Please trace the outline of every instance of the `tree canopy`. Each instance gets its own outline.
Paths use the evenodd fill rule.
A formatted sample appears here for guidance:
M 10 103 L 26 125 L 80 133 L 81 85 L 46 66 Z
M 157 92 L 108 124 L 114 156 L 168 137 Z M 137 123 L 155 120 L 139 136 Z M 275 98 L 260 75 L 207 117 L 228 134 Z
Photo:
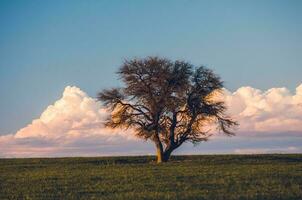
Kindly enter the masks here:
M 117 73 L 124 84 L 124 87 L 104 90 L 98 94 L 98 98 L 105 106 L 111 110 L 111 114 L 104 125 L 113 128 L 119 128 L 126 129 L 130 128 L 135 131 L 136 136 L 146 140 L 150 140 L 154 142 L 157 150 L 157 162 L 164 162 L 168 160 L 173 150 L 177 148 L 185 142 L 191 142 L 196 144 L 203 141 L 207 141 L 211 135 L 204 127 L 209 124 L 215 124 L 218 130 L 228 135 L 233 135 L 232 128 L 238 124 L 227 115 L 225 103 L 221 100 L 217 100 L 216 95 L 222 91 L 223 87 L 223 83 L 220 77 L 211 70 L 203 66 L 196 67 L 187 62 L 178 60 L 174 61 L 158 57 L 149 57 L 142 59 L 125 60 Z

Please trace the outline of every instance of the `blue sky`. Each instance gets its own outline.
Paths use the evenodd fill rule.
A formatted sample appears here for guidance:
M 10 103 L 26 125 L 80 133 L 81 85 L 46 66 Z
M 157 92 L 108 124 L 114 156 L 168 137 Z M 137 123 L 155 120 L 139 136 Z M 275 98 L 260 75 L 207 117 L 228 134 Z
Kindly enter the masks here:
M 93 97 L 101 89 L 120 85 L 115 72 L 125 58 L 142 57 L 152 55 L 164 56 L 173 59 L 183 59 L 198 65 L 202 64 L 214 69 L 216 73 L 220 74 L 227 88 L 232 91 L 243 86 L 248 86 L 265 90 L 274 87 L 286 87 L 294 93 L 296 87 L 301 83 L 302 67 L 302 1 L 296 0 L 284 1 L 272 0 L 247 1 L 243 0 L 237 1 L 179 1 L 75 1 L 17 1 L 1 0 L 0 5 L 0 89 L 1 96 L 0 111 L 0 134 L 14 133 L 38 117 L 45 108 L 60 97 L 65 87 L 69 85 L 75 85 Z

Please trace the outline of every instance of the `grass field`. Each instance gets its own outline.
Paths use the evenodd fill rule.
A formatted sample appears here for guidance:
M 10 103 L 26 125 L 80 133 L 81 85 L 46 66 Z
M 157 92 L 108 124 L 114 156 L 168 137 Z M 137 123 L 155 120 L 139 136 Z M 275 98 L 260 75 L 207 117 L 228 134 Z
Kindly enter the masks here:
M 302 154 L 298 155 L 214 155 L 192 156 L 181 156 L 173 157 L 171 162 L 158 165 L 153 162 L 154 157 L 122 157 L 66 158 L 0 159 L 0 199 L 121 199 L 125 200 L 130 199 L 220 199 L 228 200 L 235 199 L 270 199 L 274 200 L 281 199 L 302 199 Z

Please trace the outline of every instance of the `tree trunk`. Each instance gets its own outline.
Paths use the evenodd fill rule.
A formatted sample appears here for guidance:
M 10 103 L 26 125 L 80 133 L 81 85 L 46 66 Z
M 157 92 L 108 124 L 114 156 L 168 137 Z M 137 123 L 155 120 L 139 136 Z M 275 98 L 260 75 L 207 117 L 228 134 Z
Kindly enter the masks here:
M 159 136 L 160 135 L 156 134 L 153 136 L 153 140 L 154 142 L 156 147 L 157 163 L 162 163 L 164 160 L 164 155 L 163 151 L 164 152 L 162 143 L 159 138 Z
M 155 135 L 154 140 L 156 147 L 157 163 L 167 162 L 170 158 L 172 151 L 177 147 L 173 145 L 172 145 L 167 148 L 164 151 L 161 141 L 160 141 L 158 136 L 156 136 Z
M 163 148 L 159 146 L 157 146 L 157 163 L 161 163 L 164 162 Z
M 164 162 L 167 162 L 170 158 L 171 154 L 174 149 L 172 148 L 168 148 L 170 149 L 166 149 L 163 154 L 163 158 Z
M 162 163 L 164 160 L 163 146 L 160 140 L 159 139 L 158 135 L 157 134 L 154 138 L 155 146 L 156 144 L 157 158 L 157 163 Z
M 171 154 L 174 149 L 170 148 L 172 149 L 168 149 L 165 151 L 163 151 L 163 148 L 161 144 L 157 145 L 156 144 L 157 150 L 157 163 L 168 162 L 170 158 Z

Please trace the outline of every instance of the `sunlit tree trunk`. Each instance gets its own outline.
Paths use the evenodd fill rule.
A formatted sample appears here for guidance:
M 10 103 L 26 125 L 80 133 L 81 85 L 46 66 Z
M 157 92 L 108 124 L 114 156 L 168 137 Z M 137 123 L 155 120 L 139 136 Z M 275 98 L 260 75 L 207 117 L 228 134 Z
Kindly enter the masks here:
M 157 156 L 157 163 L 168 162 L 170 158 L 171 154 L 174 149 L 175 148 L 171 148 L 164 150 L 163 151 L 163 147 L 161 143 L 157 143 L 159 144 L 156 144 Z
M 178 146 L 174 143 L 170 144 L 164 148 L 163 149 L 163 145 L 158 136 L 159 135 L 155 135 L 154 138 L 155 145 L 156 147 L 157 163 L 168 162 L 170 158 L 171 154 L 177 147 Z
M 158 146 L 157 147 L 157 163 L 161 163 L 164 162 L 163 148 Z
M 164 160 L 164 155 L 163 146 L 157 134 L 154 136 L 154 140 L 156 147 L 157 163 L 162 163 Z

